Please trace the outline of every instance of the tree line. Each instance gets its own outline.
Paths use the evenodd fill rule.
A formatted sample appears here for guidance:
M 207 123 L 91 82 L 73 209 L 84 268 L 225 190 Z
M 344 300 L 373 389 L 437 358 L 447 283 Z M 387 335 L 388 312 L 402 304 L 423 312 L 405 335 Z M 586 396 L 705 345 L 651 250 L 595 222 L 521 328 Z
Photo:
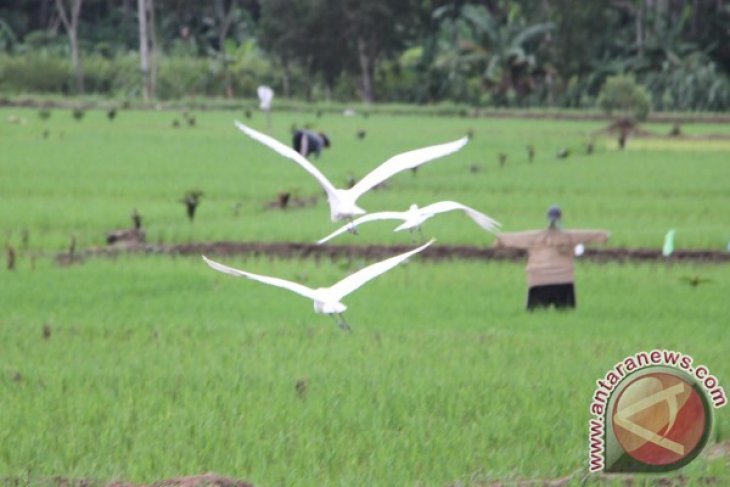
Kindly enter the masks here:
M 654 110 L 725 110 L 730 108 L 730 0 L 718 0 L 284 0 L 5 0 L 0 8 L 0 90 L 4 92 L 30 92 L 72 94 L 95 93 L 104 95 L 166 99 L 192 95 L 233 97 L 253 96 L 257 84 L 268 83 L 282 96 L 312 100 L 350 100 L 420 103 L 451 101 L 481 106 L 528 107 L 538 106 L 593 107 L 607 77 L 628 74 L 649 93 Z

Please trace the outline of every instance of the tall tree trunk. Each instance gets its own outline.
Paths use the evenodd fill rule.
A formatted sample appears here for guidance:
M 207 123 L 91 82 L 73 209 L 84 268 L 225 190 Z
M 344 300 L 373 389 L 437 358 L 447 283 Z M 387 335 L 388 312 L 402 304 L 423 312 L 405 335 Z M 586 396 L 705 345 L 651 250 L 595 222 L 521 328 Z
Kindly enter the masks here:
M 62 0 L 56 0 L 56 4 L 60 19 L 69 37 L 71 52 L 72 63 L 75 73 L 76 94 L 84 94 L 84 81 L 83 72 L 81 64 L 78 43 L 78 25 L 81 7 L 83 0 L 72 0 L 68 13 Z
M 644 58 L 644 7 L 640 2 L 635 14 L 636 16 L 635 20 L 636 26 L 636 42 L 638 50 L 638 54 L 640 58 Z
M 69 38 L 71 50 L 72 63 L 75 73 L 75 78 L 76 94 L 84 94 L 84 77 L 79 56 L 78 39 L 76 30 L 69 31 Z
M 145 101 L 148 101 L 152 95 L 149 50 L 149 45 L 147 21 L 147 0 L 138 0 L 138 14 L 139 26 L 140 48 L 140 64 L 143 80 L 143 97 Z
M 156 22 L 154 0 L 146 0 L 148 17 L 147 24 L 149 44 L 149 53 L 150 85 L 150 94 L 152 98 L 156 98 L 156 90 L 158 74 L 158 42 L 156 30 Z
M 215 11 L 218 18 L 218 36 L 219 50 L 224 53 L 224 45 L 232 20 L 233 12 L 236 2 L 235 0 L 231 0 L 228 10 L 226 9 L 224 0 L 215 0 Z
M 372 46 L 369 45 L 362 35 L 357 38 L 358 55 L 361 72 L 361 79 L 360 84 L 362 100 L 366 103 L 372 103 L 374 100 L 374 89 L 373 85 L 374 71 L 374 57 L 372 54 Z
M 233 13 L 236 2 L 235 0 L 231 0 L 228 10 L 226 9 L 224 0 L 216 0 L 214 5 L 217 18 L 218 18 L 218 44 L 219 54 L 224 72 L 224 87 L 227 98 L 234 98 L 234 89 L 229 68 L 229 64 L 225 47 L 225 43 L 230 26 L 232 21 Z

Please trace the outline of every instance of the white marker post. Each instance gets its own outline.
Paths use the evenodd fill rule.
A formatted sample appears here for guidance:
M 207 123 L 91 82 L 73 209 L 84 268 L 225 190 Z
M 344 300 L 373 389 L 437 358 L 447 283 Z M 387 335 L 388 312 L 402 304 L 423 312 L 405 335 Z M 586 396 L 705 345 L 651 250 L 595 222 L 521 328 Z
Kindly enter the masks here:
M 260 102 L 260 108 L 264 111 L 266 115 L 267 127 L 267 132 L 271 133 L 272 129 L 271 124 L 271 108 L 273 100 L 274 95 L 274 91 L 269 87 L 264 85 L 258 86 L 257 92 Z
M 670 257 L 674 251 L 674 240 L 676 231 L 673 229 L 669 230 L 665 236 L 664 242 L 662 250 L 662 255 L 666 258 Z

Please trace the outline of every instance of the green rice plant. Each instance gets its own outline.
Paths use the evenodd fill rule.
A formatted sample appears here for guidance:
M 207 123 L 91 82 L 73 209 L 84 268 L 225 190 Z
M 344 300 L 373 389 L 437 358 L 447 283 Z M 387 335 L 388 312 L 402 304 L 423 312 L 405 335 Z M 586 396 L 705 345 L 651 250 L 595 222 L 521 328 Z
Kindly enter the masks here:
M 371 282 L 345 300 L 353 333 L 343 333 L 326 317 L 314 313 L 308 301 L 282 290 L 216 273 L 197 258 L 123 257 L 61 268 L 41 258 L 33 270 L 27 257 L 21 256 L 16 272 L 2 274 L 0 338 L 0 478 L 41 480 L 54 477 L 145 482 L 210 470 L 263 485 L 483 485 L 493 481 L 559 478 L 586 466 L 588 408 L 597 380 L 623 356 L 658 347 L 681 351 L 706 364 L 726 387 L 730 371 L 727 359 L 728 273 L 727 266 L 580 264 L 577 269 L 578 308 L 573 312 L 525 312 L 523 264 L 455 261 L 428 264 L 417 258 Z M 312 286 L 329 284 L 367 262 L 218 258 L 244 269 L 297 280 Z M 680 472 L 690 485 L 710 476 L 721 485 L 729 481 L 725 460 L 701 457 Z M 728 408 L 717 410 L 712 442 L 728 441 Z M 689 274 L 712 280 L 693 289 L 682 280 Z
M 677 229 L 677 248 L 725 249 L 730 238 L 726 215 L 730 209 L 726 162 L 730 144 L 721 138 L 710 140 L 629 139 L 627 151 L 617 151 L 614 139 L 596 138 L 594 154 L 586 155 L 582 144 L 603 123 L 534 120 L 445 118 L 374 115 L 367 118 L 326 114 L 319 118 L 313 113 L 273 113 L 273 136 L 288 142 L 290 126 L 311 126 L 328 134 L 333 144 L 316 163 L 331 180 L 344 187 L 350 178 L 358 179 L 391 156 L 407 150 L 452 140 L 471 132 L 475 136 L 461 152 L 423 166 L 415 176 L 408 171 L 389 180 L 385 188 L 367 193 L 360 202 L 367 211 L 404 210 L 412 203 L 423 205 L 446 198 L 470 205 L 501 221 L 506 232 L 546 226 L 545 211 L 551 204 L 560 204 L 567 228 L 605 228 L 611 232 L 610 246 L 660 248 L 666 230 Z M 73 235 L 81 248 L 103 244 L 107 231 L 130 225 L 128 216 L 135 207 L 142 213 L 148 242 L 179 243 L 204 240 L 315 241 L 337 228 L 329 219 L 323 192 L 315 180 L 294 164 L 241 134 L 233 125 L 234 112 L 196 112 L 196 127 L 171 128 L 172 113 L 128 111 L 111 125 L 102 110 L 88 110 L 83 124 L 76 123 L 70 116 L 56 116 L 41 123 L 31 110 L 1 109 L 2 119 L 15 115 L 28 120 L 27 124 L 0 124 L 3 147 L 0 184 L 0 231 L 12 244 L 26 228 L 35 247 L 49 251 L 64 250 Z M 429 220 L 423 231 L 444 244 L 492 245 L 493 238 L 456 213 Z M 360 236 L 344 235 L 333 244 L 411 243 L 409 235 L 391 232 L 395 225 L 383 221 L 362 227 Z M 178 199 L 191 187 L 204 191 L 206 200 L 191 226 Z M 728 125 L 685 125 L 682 130 L 689 135 L 728 134 Z M 309 203 L 283 211 L 270 206 L 282 191 Z M 265 115 L 254 111 L 248 124 L 265 131 Z M 557 160 L 554 155 L 563 148 L 573 149 L 571 158 Z M 506 154 L 510 163 L 501 170 L 495 160 L 498 153 Z M 667 133 L 670 125 L 647 126 L 658 133 Z M 526 145 L 535 147 L 534 162 L 529 164 Z M 368 131 L 365 140 L 355 137 L 359 129 Z

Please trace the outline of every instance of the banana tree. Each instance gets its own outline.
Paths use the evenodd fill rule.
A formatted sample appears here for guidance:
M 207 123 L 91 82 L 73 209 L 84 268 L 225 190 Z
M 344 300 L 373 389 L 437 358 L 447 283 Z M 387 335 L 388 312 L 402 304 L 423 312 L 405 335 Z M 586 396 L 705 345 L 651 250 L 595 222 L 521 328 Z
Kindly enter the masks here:
M 482 6 L 467 4 L 460 8 L 458 17 L 453 15 L 448 27 L 453 31 L 456 39 L 455 48 L 444 52 L 440 59 L 442 63 L 450 63 L 454 72 L 465 67 L 480 74 L 483 86 L 490 91 L 496 103 L 504 103 L 512 96 L 523 97 L 532 91 L 536 84 L 535 74 L 541 68 L 534 49 L 536 41 L 542 39 L 556 27 L 550 22 L 526 25 L 519 8 L 513 8 L 504 16 L 500 17 L 491 13 Z

